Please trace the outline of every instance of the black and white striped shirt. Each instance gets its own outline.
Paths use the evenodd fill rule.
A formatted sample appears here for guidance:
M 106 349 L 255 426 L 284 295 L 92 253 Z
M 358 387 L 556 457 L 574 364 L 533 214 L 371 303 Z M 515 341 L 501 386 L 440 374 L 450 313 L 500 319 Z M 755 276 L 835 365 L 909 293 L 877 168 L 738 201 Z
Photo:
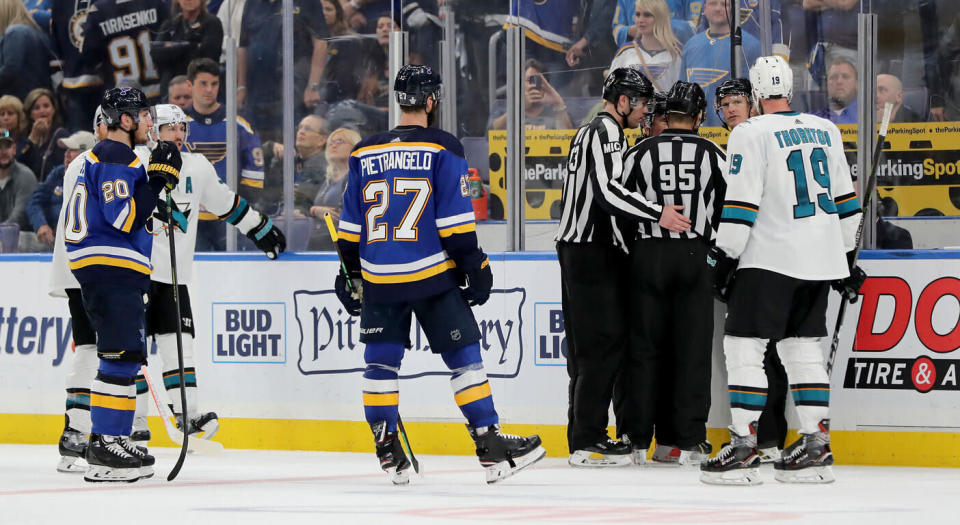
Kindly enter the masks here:
M 600 113 L 587 124 L 580 128 L 571 142 L 568 160 L 568 169 L 562 192 L 562 210 L 557 241 L 575 243 L 602 243 L 625 247 L 622 231 L 612 217 L 658 221 L 663 207 L 652 203 L 635 192 L 628 191 L 622 184 L 623 154 L 628 145 L 620 125 L 609 113 Z
M 700 137 L 692 130 L 668 129 L 659 136 L 645 139 L 627 151 L 624 160 L 624 186 L 628 189 L 639 192 L 647 199 L 660 205 L 684 205 L 682 213 L 691 220 L 691 230 L 683 233 L 674 232 L 661 227 L 655 222 L 639 221 L 639 234 L 643 237 L 686 239 L 700 237 L 710 243 L 716 234 L 726 187 L 723 176 L 726 159 L 724 152 L 714 142 Z

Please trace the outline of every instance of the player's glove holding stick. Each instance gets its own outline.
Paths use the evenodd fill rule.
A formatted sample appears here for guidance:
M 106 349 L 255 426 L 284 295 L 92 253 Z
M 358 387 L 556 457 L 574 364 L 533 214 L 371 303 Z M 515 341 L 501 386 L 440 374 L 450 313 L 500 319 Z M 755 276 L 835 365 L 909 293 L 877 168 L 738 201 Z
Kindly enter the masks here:
M 481 252 L 482 261 L 479 265 L 472 268 L 463 270 L 466 281 L 466 288 L 461 289 L 461 293 L 471 307 L 485 304 L 489 298 L 493 283 L 493 277 L 487 256 Z
M 171 141 L 160 141 L 151 153 L 147 170 L 148 178 L 151 183 L 155 181 L 162 182 L 165 189 L 171 191 L 177 186 L 179 179 L 179 173 L 182 166 L 182 159 L 179 151 L 175 143 Z
M 736 269 L 738 265 L 738 259 L 731 258 L 720 248 L 714 246 L 709 249 L 707 259 L 707 263 L 713 270 L 713 282 L 714 296 L 722 302 L 726 303 L 730 295 L 731 286 Z
M 831 284 L 832 288 L 838 292 L 843 299 L 847 300 L 851 304 L 856 302 L 859 296 L 859 292 L 867 277 L 866 273 L 855 263 L 856 254 L 855 250 L 847 253 L 848 263 L 850 266 L 850 275 L 843 279 L 834 280 Z
M 351 272 L 349 273 L 343 261 L 339 246 L 337 243 L 338 235 L 331 216 L 328 213 L 324 215 L 324 220 L 326 224 L 340 261 L 340 267 L 335 282 L 335 291 L 338 298 L 346 311 L 352 316 L 359 316 L 361 313 L 362 299 L 362 278 L 359 272 Z

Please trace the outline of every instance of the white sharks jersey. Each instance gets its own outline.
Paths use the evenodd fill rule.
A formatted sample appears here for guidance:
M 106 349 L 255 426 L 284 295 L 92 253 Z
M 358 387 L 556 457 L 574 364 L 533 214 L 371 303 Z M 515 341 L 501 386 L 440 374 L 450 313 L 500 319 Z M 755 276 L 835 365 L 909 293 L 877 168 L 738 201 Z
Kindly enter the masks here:
M 834 124 L 816 116 L 794 112 L 782 112 L 754 117 L 736 127 L 730 135 L 727 153 L 728 162 L 727 189 L 716 244 L 730 256 L 739 259 L 739 268 L 760 268 L 803 280 L 832 280 L 849 276 L 846 252 L 853 249 L 861 212 L 844 152 L 840 132 Z
M 225 184 L 221 182 L 213 165 L 202 154 L 181 151 L 182 164 L 178 185 L 173 191 L 173 199 L 184 216 L 181 220 L 185 221 L 186 233 L 177 229 L 174 237 L 177 259 L 177 284 L 191 284 L 198 218 L 200 207 L 235 225 L 244 233 L 259 223 L 261 215 L 248 206 L 245 200 L 237 195 Z M 152 262 L 154 270 L 150 280 L 171 284 L 169 241 L 166 232 L 166 225 L 155 219 Z M 148 163 L 151 150 L 145 146 L 139 146 L 134 150 L 143 163 Z M 238 223 L 232 222 L 237 210 L 243 211 Z M 161 191 L 160 200 L 165 202 L 166 194 Z
M 79 289 L 80 285 L 76 278 L 70 270 L 67 259 L 63 225 L 65 215 L 70 199 L 65 197 L 72 194 L 73 190 L 83 166 L 85 156 L 90 150 L 86 150 L 75 158 L 66 168 L 62 185 L 64 197 L 57 224 L 49 285 L 49 296 L 67 298 L 65 289 Z

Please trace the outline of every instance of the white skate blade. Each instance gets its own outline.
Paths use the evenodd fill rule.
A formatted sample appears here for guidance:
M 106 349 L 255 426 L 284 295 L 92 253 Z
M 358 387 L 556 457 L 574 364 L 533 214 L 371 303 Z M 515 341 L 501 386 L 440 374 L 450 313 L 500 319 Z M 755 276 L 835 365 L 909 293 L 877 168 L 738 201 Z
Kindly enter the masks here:
M 387 473 L 390 480 L 394 485 L 405 485 L 409 484 L 409 468 L 404 470 L 398 471 L 396 467 L 390 467 L 390 468 L 383 470 Z
M 100 465 L 91 465 L 84 476 L 84 480 L 90 482 L 134 482 L 140 479 L 140 468 L 116 468 Z
M 709 455 L 703 453 L 691 451 L 681 451 L 681 454 L 676 464 L 684 467 L 693 468 L 699 468 L 701 464 L 709 460 Z
M 139 470 L 139 479 L 146 479 L 154 476 L 154 470 L 152 466 L 142 466 Z
M 491 484 L 496 483 L 509 477 L 544 458 L 546 453 L 545 449 L 541 445 L 532 451 L 520 457 L 514 459 L 514 465 L 512 468 L 508 461 L 502 461 L 486 468 L 486 483 Z
M 204 426 L 200 427 L 200 433 L 190 435 L 191 438 L 196 437 L 205 440 L 209 440 L 218 432 L 219 428 L 218 419 L 213 419 L 208 421 Z
M 653 462 L 647 460 L 647 449 L 636 449 L 631 451 L 631 457 L 633 464 L 634 464 L 640 467 L 645 467 L 653 465 Z
M 704 484 L 719 485 L 758 485 L 762 484 L 762 480 L 759 475 L 759 469 L 755 467 L 754 468 L 738 469 L 722 472 L 715 472 L 701 471 L 700 479 Z
M 60 460 L 57 466 L 57 471 L 63 473 L 85 473 L 88 469 L 88 465 L 84 459 L 73 456 L 61 456 Z
M 836 478 L 833 473 L 831 466 L 823 466 L 821 467 L 810 467 L 798 470 L 775 470 L 775 479 L 780 482 L 784 483 L 805 484 L 826 484 L 834 482 Z
M 610 455 L 582 450 L 577 450 L 568 457 L 568 463 L 571 467 L 578 468 L 611 468 L 628 466 L 634 464 L 633 454 Z

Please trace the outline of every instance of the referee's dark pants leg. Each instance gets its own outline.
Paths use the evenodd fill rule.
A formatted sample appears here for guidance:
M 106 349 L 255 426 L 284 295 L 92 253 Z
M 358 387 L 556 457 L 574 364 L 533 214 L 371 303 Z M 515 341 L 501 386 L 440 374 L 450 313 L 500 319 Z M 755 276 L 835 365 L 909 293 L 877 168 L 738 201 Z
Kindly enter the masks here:
M 757 432 L 758 448 L 766 448 L 775 447 L 784 448 L 787 431 L 787 423 L 785 415 L 786 399 L 788 392 L 788 382 L 786 372 L 778 356 L 776 345 L 776 341 L 770 341 L 765 352 L 763 364 L 768 383 L 768 391 L 766 403 L 759 419 Z
M 707 245 L 698 239 L 639 239 L 631 253 L 631 275 L 636 285 L 634 289 L 638 295 L 631 318 L 631 351 L 628 360 L 637 373 L 637 397 L 640 445 L 647 444 L 650 439 L 650 430 L 657 421 L 658 400 L 663 398 L 663 392 L 671 392 L 673 400 L 673 428 L 676 440 L 675 446 L 690 449 L 706 439 L 705 426 L 709 410 L 713 321 L 713 301 L 706 257 Z
M 627 342 L 627 325 L 625 317 L 626 269 L 626 255 L 617 248 L 600 244 L 559 242 L 557 248 L 561 270 L 563 310 L 568 341 L 567 368 L 570 381 L 567 437 L 570 452 L 595 444 L 607 437 L 608 412 L 615 376 L 621 363 Z

